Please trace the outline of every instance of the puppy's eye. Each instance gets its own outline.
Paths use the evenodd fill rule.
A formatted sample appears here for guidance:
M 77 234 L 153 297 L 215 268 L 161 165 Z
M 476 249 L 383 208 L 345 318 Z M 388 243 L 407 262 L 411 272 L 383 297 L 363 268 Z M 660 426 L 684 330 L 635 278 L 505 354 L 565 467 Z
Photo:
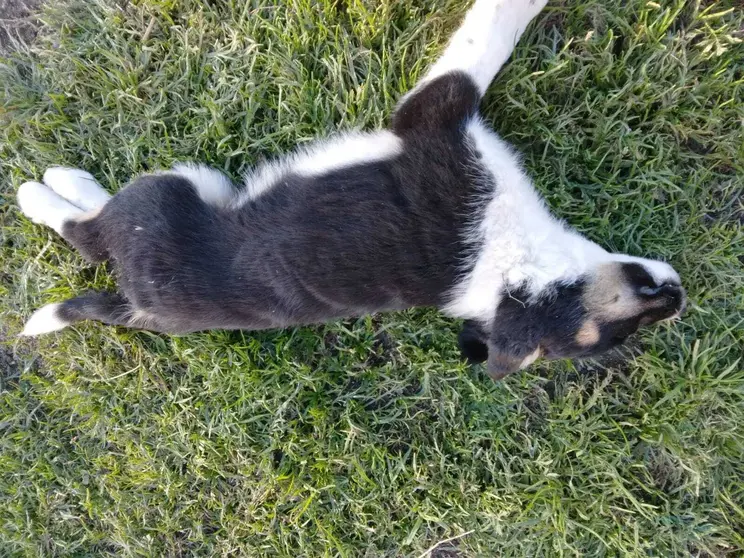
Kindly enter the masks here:
M 658 295 L 664 287 L 664 285 L 660 286 L 656 286 L 652 287 L 648 286 L 643 286 L 638 289 L 639 294 L 646 296 L 652 297 Z

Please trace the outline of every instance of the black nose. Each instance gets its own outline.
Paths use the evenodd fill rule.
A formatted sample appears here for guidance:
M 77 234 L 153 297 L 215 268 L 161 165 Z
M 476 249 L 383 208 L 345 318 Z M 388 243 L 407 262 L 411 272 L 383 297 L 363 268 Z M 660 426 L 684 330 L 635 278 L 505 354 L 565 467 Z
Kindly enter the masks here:
M 639 290 L 639 294 L 645 297 L 658 299 L 661 298 L 664 300 L 664 306 L 674 310 L 681 314 L 686 309 L 686 296 L 685 289 L 678 285 L 671 284 L 667 283 L 660 286 L 654 287 L 643 286 Z

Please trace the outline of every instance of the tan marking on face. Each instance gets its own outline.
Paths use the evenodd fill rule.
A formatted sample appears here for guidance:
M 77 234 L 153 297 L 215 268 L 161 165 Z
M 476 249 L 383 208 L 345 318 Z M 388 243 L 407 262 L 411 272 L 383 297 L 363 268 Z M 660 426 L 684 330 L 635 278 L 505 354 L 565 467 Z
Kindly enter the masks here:
M 576 343 L 583 347 L 595 345 L 600 339 L 600 330 L 596 321 L 590 319 L 586 321 L 578 331 L 575 337 Z
M 638 314 L 640 309 L 637 298 L 625 280 L 620 264 L 614 263 L 600 265 L 596 272 L 584 295 L 584 303 L 591 316 L 610 321 L 628 318 Z
M 510 374 L 528 366 L 538 359 L 542 355 L 542 351 L 539 347 L 521 361 L 510 355 L 494 351 L 489 348 L 489 352 L 487 368 L 488 374 L 495 380 L 499 380 Z
M 487 363 L 487 372 L 494 380 L 498 380 L 502 379 L 508 375 L 520 369 L 521 361 L 512 356 L 505 353 L 498 352 L 489 347 L 489 351 Z
M 524 359 L 522 361 L 519 366 L 519 369 L 522 369 L 530 365 L 536 361 L 541 356 L 542 352 L 541 348 L 539 347 Z

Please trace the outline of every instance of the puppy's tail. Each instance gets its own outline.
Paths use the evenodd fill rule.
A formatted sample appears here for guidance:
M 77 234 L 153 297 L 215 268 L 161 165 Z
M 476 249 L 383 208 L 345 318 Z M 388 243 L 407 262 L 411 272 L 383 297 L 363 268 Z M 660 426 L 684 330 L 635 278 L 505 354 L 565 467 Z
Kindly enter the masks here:
M 47 305 L 34 312 L 21 333 L 24 336 L 34 336 L 60 330 L 76 322 L 87 320 L 94 320 L 113 325 L 128 325 L 132 314 L 131 304 L 122 296 L 116 293 L 92 292 L 87 294 L 61 302 Z

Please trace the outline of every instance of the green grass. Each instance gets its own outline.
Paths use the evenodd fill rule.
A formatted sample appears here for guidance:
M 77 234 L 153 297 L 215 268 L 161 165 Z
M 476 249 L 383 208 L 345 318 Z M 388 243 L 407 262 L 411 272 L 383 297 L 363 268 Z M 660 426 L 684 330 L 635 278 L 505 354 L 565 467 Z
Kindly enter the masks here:
M 3 313 L 0 350 L 0 556 L 419 556 L 444 539 L 431 556 L 740 556 L 744 551 L 744 59 L 744 15 L 739 1 L 551 0 L 491 89 L 483 107 L 496 129 L 524 154 L 526 165 L 556 213 L 610 249 L 667 259 L 681 272 L 694 303 L 684 321 L 644 331 L 630 360 L 541 364 L 497 384 L 460 362 L 454 339 L 459 325 L 428 309 L 305 328 L 258 333 L 216 332 L 174 337 L 87 324 L 31 342 L 15 337 L 32 309 L 90 288 L 114 288 L 107 268 L 91 268 L 53 233 L 20 217 L 14 190 L 52 165 L 82 166 L 115 192 L 136 173 L 187 159 L 209 162 L 236 177 L 250 165 L 338 127 L 384 125 L 397 100 L 435 58 L 467 7 L 463 1 L 293 1 L 290 7 L 271 7 L 272 2 L 162 0 L 60 3 L 55 0 L 43 10 L 37 42 L 0 63 L 0 309 Z

